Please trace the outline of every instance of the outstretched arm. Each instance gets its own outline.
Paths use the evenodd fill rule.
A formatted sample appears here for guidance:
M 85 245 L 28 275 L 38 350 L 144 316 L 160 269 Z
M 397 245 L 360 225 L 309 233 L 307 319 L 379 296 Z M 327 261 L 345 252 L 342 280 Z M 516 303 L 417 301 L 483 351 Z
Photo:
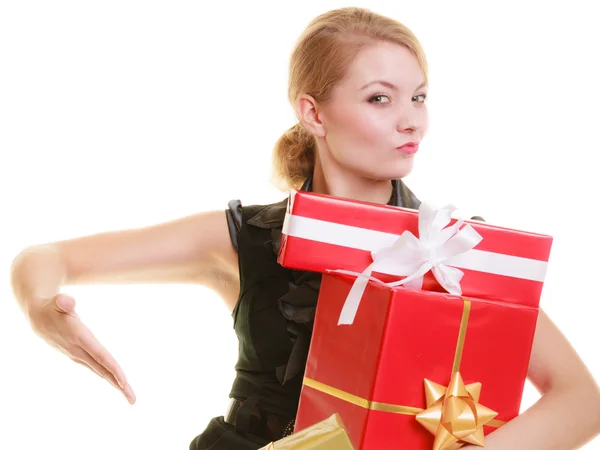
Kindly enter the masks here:
M 81 321 L 75 311 L 75 300 L 60 291 L 67 285 L 89 283 L 196 283 L 223 290 L 223 280 L 231 280 L 226 287 L 229 294 L 225 300 L 230 308 L 235 300 L 235 291 L 239 289 L 237 270 L 237 255 L 232 246 L 224 210 L 198 214 L 159 224 L 142 228 L 108 232 L 34 246 L 26 249 L 15 258 L 11 272 L 12 285 L 15 296 L 34 332 L 51 346 L 64 353 L 75 362 L 89 368 L 124 393 L 131 403 L 135 403 L 135 397 L 123 371 L 114 359 Z

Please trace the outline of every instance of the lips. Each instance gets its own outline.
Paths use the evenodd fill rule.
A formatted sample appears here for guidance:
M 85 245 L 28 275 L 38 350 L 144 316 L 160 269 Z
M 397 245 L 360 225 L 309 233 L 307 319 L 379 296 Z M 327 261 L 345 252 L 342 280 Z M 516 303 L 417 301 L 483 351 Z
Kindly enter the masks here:
M 405 154 L 410 155 L 414 154 L 418 151 L 419 145 L 417 142 L 410 142 L 398 147 L 397 146 L 397 150 Z

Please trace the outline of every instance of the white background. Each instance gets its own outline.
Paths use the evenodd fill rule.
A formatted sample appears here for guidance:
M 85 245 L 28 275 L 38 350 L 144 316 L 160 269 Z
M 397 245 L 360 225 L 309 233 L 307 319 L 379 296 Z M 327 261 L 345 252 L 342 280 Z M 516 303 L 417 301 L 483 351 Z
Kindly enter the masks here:
M 313 16 L 348 3 L 339 1 L 261 3 L 255 2 L 144 1 L 5 1 L 0 4 L 0 273 L 0 448 L 15 450 L 41 448 L 82 449 L 187 449 L 190 440 L 203 429 L 210 417 L 224 413 L 237 351 L 229 315 L 219 298 L 205 288 L 190 286 L 94 286 L 67 289 L 77 299 L 79 315 L 122 365 L 139 399 L 133 408 L 113 387 L 54 350 L 32 333 L 12 297 L 7 277 L 12 258 L 27 245 L 108 230 L 142 226 L 209 209 L 223 209 L 231 198 L 240 198 L 245 204 L 273 202 L 284 197 L 269 184 L 272 144 L 295 119 L 287 100 L 287 63 L 296 38 Z M 364 1 L 352 3 L 395 17 L 413 29 L 425 47 L 431 68 L 430 108 L 432 127 L 407 183 L 422 200 L 456 204 L 467 214 L 480 214 L 491 223 L 554 235 L 555 243 L 542 306 L 557 323 L 598 379 L 600 375 L 597 272 L 598 238 L 597 185 L 599 74 L 596 55 L 600 34 L 588 2 L 520 2 L 519 6 L 485 2 L 412 2 Z M 527 384 L 523 409 L 537 400 L 537 393 Z M 600 448 L 598 439 L 585 448 Z

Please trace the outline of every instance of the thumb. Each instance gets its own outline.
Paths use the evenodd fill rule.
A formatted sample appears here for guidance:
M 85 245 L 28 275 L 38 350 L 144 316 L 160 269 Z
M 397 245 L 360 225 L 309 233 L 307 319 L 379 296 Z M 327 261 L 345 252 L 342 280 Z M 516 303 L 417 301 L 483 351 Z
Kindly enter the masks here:
M 58 311 L 71 315 L 76 315 L 75 311 L 75 307 L 76 303 L 74 298 L 70 296 L 63 294 L 58 294 L 55 298 L 55 302 Z

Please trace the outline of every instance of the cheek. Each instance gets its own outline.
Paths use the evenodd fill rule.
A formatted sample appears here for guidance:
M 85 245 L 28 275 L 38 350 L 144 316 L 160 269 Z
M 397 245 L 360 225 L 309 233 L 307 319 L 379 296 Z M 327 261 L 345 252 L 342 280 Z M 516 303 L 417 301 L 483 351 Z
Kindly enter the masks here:
M 420 122 L 421 122 L 420 127 L 420 132 L 421 136 L 424 136 L 427 132 L 429 128 L 429 118 L 428 109 L 424 108 Z
M 336 118 L 337 126 L 337 140 L 349 141 L 353 142 L 354 147 L 372 143 L 377 143 L 385 139 L 386 131 L 390 128 L 384 116 L 373 111 L 348 108 Z

